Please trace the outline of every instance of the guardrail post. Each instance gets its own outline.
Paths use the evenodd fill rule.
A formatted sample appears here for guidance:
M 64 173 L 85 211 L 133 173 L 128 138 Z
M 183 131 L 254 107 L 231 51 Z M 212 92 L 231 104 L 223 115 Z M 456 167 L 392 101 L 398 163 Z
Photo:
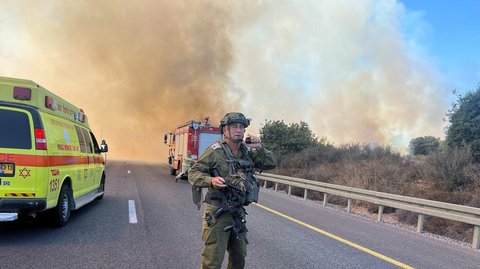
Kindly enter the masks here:
M 308 189 L 305 189 L 304 192 L 304 200 L 307 200 L 308 193 Z
M 347 206 L 347 211 L 348 213 L 352 213 L 352 199 L 348 199 Z
M 291 195 L 291 187 L 289 184 L 288 189 L 288 195 Z
M 479 249 L 480 247 L 480 226 L 474 226 L 474 231 L 472 243 L 472 247 L 475 249 Z
M 383 220 L 383 216 L 384 206 L 380 205 L 378 211 L 378 216 L 377 220 L 378 222 L 382 222 Z
M 326 206 L 328 202 L 328 195 L 329 197 L 328 193 L 324 193 L 323 204 L 323 206 Z
M 264 186 L 262 187 L 267 188 L 267 180 L 264 180 Z
M 274 191 L 277 191 L 278 187 L 278 183 L 275 183 Z
M 419 214 L 418 216 L 417 227 L 416 231 L 419 233 L 422 233 L 423 229 L 424 221 L 424 216 L 423 214 Z

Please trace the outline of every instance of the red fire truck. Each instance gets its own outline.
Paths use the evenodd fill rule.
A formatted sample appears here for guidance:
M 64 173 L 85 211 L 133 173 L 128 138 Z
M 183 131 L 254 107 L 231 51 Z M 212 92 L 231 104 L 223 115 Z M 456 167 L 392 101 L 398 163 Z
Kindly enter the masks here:
M 222 137 L 220 129 L 218 126 L 212 126 L 209 122 L 208 116 L 202 126 L 202 121 L 192 120 L 178 126 L 169 133 L 165 134 L 164 139 L 164 143 L 169 146 L 169 153 L 168 162 L 170 166 L 170 174 L 175 175 L 182 170 L 182 160 L 188 149 L 196 160 L 205 150 L 209 146 Z

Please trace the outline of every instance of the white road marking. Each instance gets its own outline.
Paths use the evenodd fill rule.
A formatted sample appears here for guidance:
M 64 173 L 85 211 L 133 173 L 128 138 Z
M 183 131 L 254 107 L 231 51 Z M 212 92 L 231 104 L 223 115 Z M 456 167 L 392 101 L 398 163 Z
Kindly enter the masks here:
M 137 218 L 136 213 L 135 204 L 134 200 L 129 200 L 129 222 L 132 223 L 137 223 Z

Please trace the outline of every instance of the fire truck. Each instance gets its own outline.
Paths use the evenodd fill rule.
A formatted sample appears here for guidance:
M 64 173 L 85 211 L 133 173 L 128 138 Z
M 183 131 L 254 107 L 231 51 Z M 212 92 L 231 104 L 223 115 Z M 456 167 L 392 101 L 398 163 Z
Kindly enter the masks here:
M 165 134 L 164 139 L 164 143 L 169 146 L 169 154 L 168 161 L 170 168 L 170 174 L 175 176 L 178 172 L 182 173 L 182 162 L 183 156 L 186 156 L 188 149 L 196 160 L 206 149 L 209 146 L 216 141 L 221 139 L 222 137 L 221 131 L 219 126 L 214 126 L 209 123 L 209 119 L 208 116 L 202 126 L 202 122 L 197 120 L 191 120 L 183 124 L 179 125 L 169 133 Z

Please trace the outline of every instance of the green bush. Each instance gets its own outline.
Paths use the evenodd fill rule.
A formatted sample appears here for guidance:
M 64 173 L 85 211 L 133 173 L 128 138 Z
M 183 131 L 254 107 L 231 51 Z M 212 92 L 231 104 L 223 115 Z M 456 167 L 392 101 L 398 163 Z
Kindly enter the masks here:
M 463 96 L 462 95 L 458 96 L 458 100 L 447 114 L 449 125 L 447 129 L 447 138 L 446 138 L 448 146 L 452 148 L 457 147 L 463 147 L 468 146 L 472 150 L 472 154 L 476 162 L 480 162 L 480 83 L 476 90 L 469 92 Z
M 411 140 L 409 146 L 410 153 L 413 155 L 427 155 L 434 152 L 438 151 L 440 146 L 440 140 L 441 139 L 430 136 L 426 136 L 422 137 L 418 137 Z
M 285 121 L 273 121 L 269 120 L 264 123 L 260 130 L 261 138 L 266 147 L 274 152 L 278 155 L 301 152 L 303 150 L 311 147 L 315 147 L 320 143 L 309 127 L 307 123 L 301 121 L 300 123 L 292 123 L 288 125 L 283 122 Z

